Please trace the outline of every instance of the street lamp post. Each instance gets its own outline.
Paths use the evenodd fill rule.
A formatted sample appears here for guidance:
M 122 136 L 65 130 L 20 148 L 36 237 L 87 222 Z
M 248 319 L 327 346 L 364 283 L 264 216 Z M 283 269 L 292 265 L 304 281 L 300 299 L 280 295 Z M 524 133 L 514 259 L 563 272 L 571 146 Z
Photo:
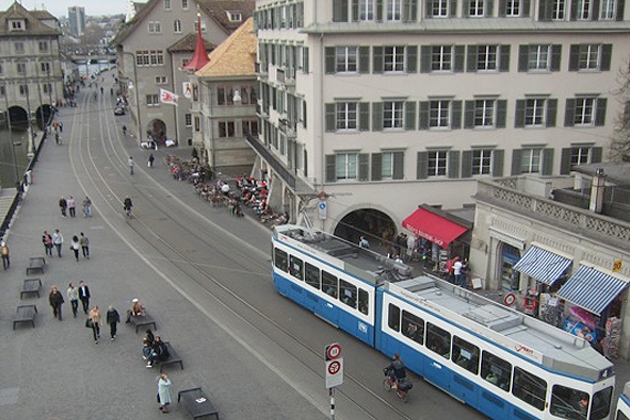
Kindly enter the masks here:
M 14 142 L 12 138 L 11 139 L 11 150 L 13 163 L 15 184 L 17 188 L 20 183 L 17 161 L 15 150 L 14 148 L 17 146 L 21 146 L 22 142 Z

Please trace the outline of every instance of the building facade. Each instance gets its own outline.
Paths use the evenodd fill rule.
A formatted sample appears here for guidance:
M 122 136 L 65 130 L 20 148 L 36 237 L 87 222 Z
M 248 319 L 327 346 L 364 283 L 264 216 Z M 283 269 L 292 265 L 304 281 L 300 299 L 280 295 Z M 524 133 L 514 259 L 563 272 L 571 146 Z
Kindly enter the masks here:
M 192 113 L 191 100 L 185 96 L 184 83 L 189 78 L 179 70 L 190 57 L 190 51 L 183 51 L 178 47 L 187 36 L 196 31 L 198 9 L 201 16 L 201 31 L 204 39 L 208 45 L 215 46 L 219 44 L 248 17 L 253 13 L 253 1 L 230 0 L 217 2 L 209 0 L 150 0 L 119 33 L 114 41 L 117 48 L 120 89 L 127 96 L 132 124 L 131 131 L 141 141 L 149 135 L 159 141 L 174 140 L 182 144 L 192 144 L 192 125 L 187 123 Z M 162 104 L 159 97 L 160 89 L 165 89 L 179 96 L 178 106 Z
M 516 295 L 516 305 L 521 307 L 527 294 L 539 301 L 539 307 L 531 307 L 532 313 L 560 327 L 565 326 L 564 319 L 572 315 L 579 316 L 586 310 L 599 342 L 605 334 L 606 321 L 612 316 L 622 320 L 621 336 L 619 353 L 624 358 L 630 357 L 630 312 L 628 307 L 627 286 L 630 281 L 630 225 L 628 215 L 630 205 L 628 185 L 630 180 L 626 175 L 623 187 L 613 185 L 606 175 L 599 177 L 594 169 L 589 174 L 572 177 L 542 177 L 530 175 L 479 181 L 475 198 L 476 212 L 470 252 L 470 267 L 472 276 L 483 280 L 485 288 Z M 545 294 L 553 298 L 553 308 L 544 308 Z M 613 165 L 602 164 L 604 175 Z
M 40 122 L 49 118 L 52 111 L 52 107 L 63 99 L 63 78 L 59 42 L 61 32 L 58 20 L 46 11 L 29 11 L 16 2 L 5 11 L 0 13 L 0 109 L 3 115 L 8 109 L 11 116 L 11 122 L 17 125 L 26 125 L 29 117 L 36 118 Z
M 69 27 L 71 34 L 76 37 L 80 37 L 85 31 L 86 22 L 85 15 L 85 8 L 80 6 L 72 6 L 68 8 L 68 21 Z
M 303 208 L 316 227 L 338 233 L 350 226 L 349 240 L 366 233 L 380 238 L 385 230 L 398 230 L 402 222 L 421 202 L 452 209 L 471 202 L 477 180 L 514 174 L 565 174 L 572 163 L 594 163 L 606 158 L 605 148 L 613 131 L 613 124 L 622 107 L 614 96 L 618 71 L 627 67 L 630 25 L 623 0 L 594 2 L 577 0 L 498 1 L 486 0 L 306 0 L 292 1 L 258 0 L 255 18 L 258 37 L 261 135 L 250 143 L 261 159 L 261 170 L 268 176 L 274 190 L 283 190 L 281 205 L 297 217 Z

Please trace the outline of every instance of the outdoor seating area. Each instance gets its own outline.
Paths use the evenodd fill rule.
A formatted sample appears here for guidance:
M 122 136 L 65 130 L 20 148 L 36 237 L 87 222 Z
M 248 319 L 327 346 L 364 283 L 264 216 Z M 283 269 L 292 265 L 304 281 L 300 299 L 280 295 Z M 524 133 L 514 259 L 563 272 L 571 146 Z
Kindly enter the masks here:
M 211 416 L 218 420 L 219 420 L 219 414 L 202 388 L 198 387 L 198 388 L 185 389 L 178 392 L 178 403 L 183 402 L 183 404 L 193 419 Z
M 162 373 L 165 367 L 178 364 L 182 370 L 184 369 L 183 362 L 182 358 L 176 351 L 170 343 L 171 342 L 164 342 L 164 343 L 168 349 L 169 358 L 163 361 L 156 361 L 156 363 L 160 365 L 160 373 Z
M 139 328 L 153 326 L 153 329 L 158 329 L 155 320 L 149 315 L 145 314 L 143 315 L 131 316 L 129 319 L 130 324 L 135 327 L 135 332 L 138 332 Z

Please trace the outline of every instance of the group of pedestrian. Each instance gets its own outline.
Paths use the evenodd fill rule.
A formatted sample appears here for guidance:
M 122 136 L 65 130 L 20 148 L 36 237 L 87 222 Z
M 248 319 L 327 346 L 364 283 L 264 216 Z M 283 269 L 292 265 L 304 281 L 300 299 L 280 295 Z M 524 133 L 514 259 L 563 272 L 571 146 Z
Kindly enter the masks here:
M 155 336 L 149 328 L 143 340 L 142 358 L 147 361 L 146 368 L 152 368 L 156 362 L 166 361 L 170 356 L 167 345 L 162 341 L 160 336 Z M 158 390 L 157 401 L 160 405 L 159 409 L 162 413 L 166 413 L 170 412 L 170 405 L 172 401 L 171 389 L 172 383 L 166 374 L 162 373 L 158 380 Z
M 42 236 L 42 242 L 44 246 L 45 254 L 51 256 L 53 255 L 53 247 L 56 249 L 58 257 L 62 259 L 62 248 L 64 240 L 63 236 L 59 229 L 55 229 L 52 235 L 45 231 Z M 79 236 L 73 235 L 71 242 L 70 247 L 74 254 L 76 261 L 79 262 L 79 250 L 81 250 L 84 258 L 90 259 L 90 251 L 89 247 L 90 243 L 89 238 L 82 232 L 80 232 Z
M 62 141 L 61 138 L 61 134 L 63 130 L 63 123 L 61 122 L 53 121 L 52 125 L 52 129 L 54 132 L 55 140 L 57 145 L 61 145 Z
M 72 218 L 76 218 L 76 202 L 73 196 L 69 196 L 66 200 L 62 194 L 59 201 L 59 205 L 61 212 L 62 217 L 66 218 L 68 215 Z M 92 217 L 92 203 L 90 199 L 86 196 L 82 203 L 83 211 L 83 217 Z

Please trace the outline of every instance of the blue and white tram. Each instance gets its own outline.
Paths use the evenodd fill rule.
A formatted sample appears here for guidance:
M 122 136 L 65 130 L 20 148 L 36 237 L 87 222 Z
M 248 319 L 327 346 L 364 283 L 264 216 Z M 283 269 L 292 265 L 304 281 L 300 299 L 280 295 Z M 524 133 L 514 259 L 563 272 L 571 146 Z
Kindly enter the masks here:
M 614 419 L 617 420 L 630 420 L 630 382 L 625 384 L 623 392 L 620 396 L 617 402 L 616 413 Z
M 277 291 L 389 356 L 399 353 L 408 368 L 461 401 L 497 420 L 513 419 L 518 420 L 609 420 L 615 380 L 611 363 L 593 349 L 586 341 L 441 280 L 428 277 L 410 278 L 403 266 L 328 234 L 290 225 L 275 227 L 273 238 L 273 277 Z

